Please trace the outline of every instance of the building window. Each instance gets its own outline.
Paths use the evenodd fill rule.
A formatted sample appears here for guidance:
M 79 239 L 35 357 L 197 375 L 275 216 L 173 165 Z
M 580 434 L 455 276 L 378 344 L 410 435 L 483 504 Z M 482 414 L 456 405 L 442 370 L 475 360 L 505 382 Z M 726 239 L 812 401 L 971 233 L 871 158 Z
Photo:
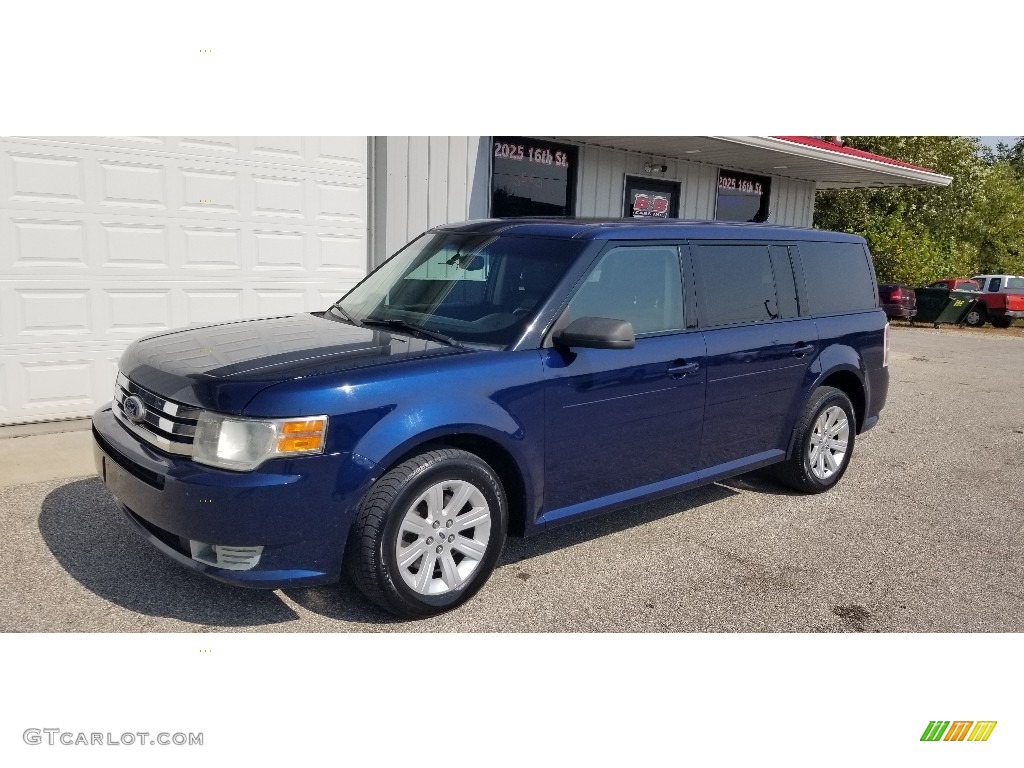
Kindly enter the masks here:
M 625 176 L 624 208 L 623 216 L 637 218 L 677 218 L 680 194 L 680 183 L 632 176 Z
M 716 213 L 716 220 L 747 222 L 762 222 L 767 220 L 769 211 L 770 178 L 725 170 L 721 170 L 719 174 Z
M 575 147 L 519 137 L 494 137 L 491 150 L 492 156 L 491 217 L 547 216 L 560 217 L 573 215 L 576 186 L 577 151 Z

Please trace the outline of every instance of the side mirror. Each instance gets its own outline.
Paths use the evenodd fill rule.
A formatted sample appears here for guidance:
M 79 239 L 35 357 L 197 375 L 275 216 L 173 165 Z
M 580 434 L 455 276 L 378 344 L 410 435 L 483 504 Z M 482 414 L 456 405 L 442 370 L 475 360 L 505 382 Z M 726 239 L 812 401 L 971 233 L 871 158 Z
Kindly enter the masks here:
M 566 348 L 574 347 L 604 349 L 629 349 L 635 347 L 635 337 L 633 327 L 629 321 L 599 317 L 582 317 L 573 321 L 566 327 L 554 335 L 553 340 L 555 346 Z

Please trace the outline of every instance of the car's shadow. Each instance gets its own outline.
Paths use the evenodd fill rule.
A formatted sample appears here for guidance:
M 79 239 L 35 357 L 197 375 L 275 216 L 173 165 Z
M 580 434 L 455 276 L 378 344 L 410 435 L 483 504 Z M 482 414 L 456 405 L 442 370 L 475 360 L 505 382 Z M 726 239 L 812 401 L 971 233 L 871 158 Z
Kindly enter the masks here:
M 730 488 L 741 491 L 750 491 L 763 494 L 798 497 L 806 494 L 795 491 L 784 486 L 772 476 L 770 467 L 742 475 L 736 476 L 719 482 Z
M 301 618 L 275 591 L 244 589 L 225 585 L 186 569 L 159 554 L 132 529 L 99 478 L 71 482 L 54 490 L 44 498 L 37 526 L 44 541 L 62 568 L 95 595 L 138 614 L 171 618 L 197 625 L 196 632 L 211 628 L 275 625 Z M 738 492 L 722 485 L 712 485 L 569 525 L 528 539 L 509 538 L 498 568 L 690 510 L 734 495 Z M 368 624 L 388 624 L 401 622 L 365 599 L 345 578 L 340 584 L 324 587 L 284 590 L 283 594 L 302 607 L 332 620 Z

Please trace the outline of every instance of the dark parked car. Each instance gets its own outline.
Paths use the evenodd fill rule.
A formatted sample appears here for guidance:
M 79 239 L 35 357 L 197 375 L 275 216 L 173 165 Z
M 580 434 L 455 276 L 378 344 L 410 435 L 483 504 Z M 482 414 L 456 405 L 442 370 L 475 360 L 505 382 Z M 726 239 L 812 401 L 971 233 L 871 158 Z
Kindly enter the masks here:
M 326 311 L 163 333 L 132 343 L 121 359 L 112 403 L 97 410 L 92 421 L 98 470 L 133 526 L 157 549 L 180 564 L 231 584 L 267 588 L 325 584 L 346 572 L 371 600 L 403 616 L 423 616 L 449 609 L 477 592 L 497 563 L 507 534 L 529 535 L 593 515 L 771 465 L 782 483 L 809 494 L 830 490 L 848 468 L 857 436 L 877 423 L 888 389 L 888 323 L 878 304 L 870 255 L 862 237 L 754 224 L 558 220 L 485 221 L 437 227 L 412 242 Z
M 911 319 L 917 314 L 915 290 L 910 286 L 895 284 L 879 284 L 878 289 L 880 304 L 889 319 Z

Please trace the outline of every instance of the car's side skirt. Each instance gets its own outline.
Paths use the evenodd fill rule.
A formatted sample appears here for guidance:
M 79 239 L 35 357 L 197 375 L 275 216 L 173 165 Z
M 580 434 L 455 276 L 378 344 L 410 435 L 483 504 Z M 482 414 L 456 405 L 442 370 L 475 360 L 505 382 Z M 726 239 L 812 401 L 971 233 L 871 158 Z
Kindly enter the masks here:
M 535 531 L 545 530 L 593 516 L 610 512 L 640 502 L 676 493 L 760 468 L 785 459 L 785 450 L 773 449 L 740 459 L 647 485 L 577 504 L 542 513 L 536 520 Z

